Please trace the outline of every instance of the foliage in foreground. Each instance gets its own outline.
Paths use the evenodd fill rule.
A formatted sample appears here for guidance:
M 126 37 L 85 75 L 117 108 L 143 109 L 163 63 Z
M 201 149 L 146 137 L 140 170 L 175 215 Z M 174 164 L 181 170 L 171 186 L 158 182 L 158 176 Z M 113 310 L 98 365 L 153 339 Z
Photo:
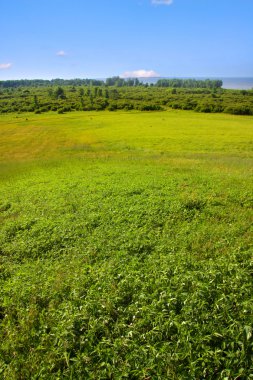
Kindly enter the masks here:
M 183 113 L 177 113 L 177 125 L 173 126 L 173 113 L 147 115 L 150 124 L 140 125 L 146 114 L 135 114 L 135 126 L 130 115 L 121 115 L 129 125 L 129 130 L 120 129 L 121 138 L 130 147 L 119 155 L 117 138 L 119 118 L 110 115 L 110 124 L 101 121 L 109 116 L 105 114 L 93 119 L 81 117 L 83 130 L 91 138 L 87 124 L 91 122 L 91 129 L 104 144 L 103 150 L 86 150 L 76 155 L 69 149 L 67 157 L 51 161 L 49 156 L 44 160 L 22 163 L 13 161 L 14 154 L 1 164 L 3 170 L 0 198 L 0 216 L 2 224 L 0 235 L 1 256 L 0 279 L 0 378 L 7 379 L 198 379 L 252 379 L 252 304 L 252 284 L 253 274 L 251 229 L 252 207 L 250 168 L 252 155 L 247 133 L 247 119 L 226 120 L 224 115 L 207 119 L 204 127 L 194 134 L 193 119 L 186 119 Z M 44 129 L 44 135 L 33 120 L 31 124 L 40 137 L 40 143 L 47 140 L 46 132 L 56 141 L 60 129 L 53 116 L 47 120 L 37 116 Z M 78 118 L 74 121 L 65 116 L 66 130 L 77 128 L 82 139 Z M 29 131 L 29 122 L 22 124 L 15 131 L 13 119 L 9 126 L 17 138 L 19 131 Z M 201 151 L 208 130 L 213 132 L 205 153 Z M 191 154 L 183 139 L 186 133 L 191 141 Z M 157 137 L 163 131 L 168 139 L 165 145 Z M 233 124 L 242 126 L 236 140 Z M 151 123 L 162 125 L 150 133 Z M 106 132 L 110 137 L 112 145 L 106 144 Z M 156 149 L 169 149 L 159 156 Z M 172 146 L 178 147 L 173 153 L 169 151 Z M 178 135 L 176 142 L 173 127 Z

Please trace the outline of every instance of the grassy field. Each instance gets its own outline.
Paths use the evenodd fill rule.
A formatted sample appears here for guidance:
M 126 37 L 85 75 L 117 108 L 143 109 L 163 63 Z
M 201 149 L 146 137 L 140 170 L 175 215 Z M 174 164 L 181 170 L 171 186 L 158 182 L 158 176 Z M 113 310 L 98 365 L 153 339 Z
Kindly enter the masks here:
M 164 112 L 78 112 L 61 115 L 47 113 L 42 115 L 20 114 L 1 115 L 0 121 L 0 378 L 5 380 L 48 379 L 186 379 L 253 380 L 252 351 L 253 347 L 252 324 L 253 317 L 252 205 L 253 117 L 173 111 Z

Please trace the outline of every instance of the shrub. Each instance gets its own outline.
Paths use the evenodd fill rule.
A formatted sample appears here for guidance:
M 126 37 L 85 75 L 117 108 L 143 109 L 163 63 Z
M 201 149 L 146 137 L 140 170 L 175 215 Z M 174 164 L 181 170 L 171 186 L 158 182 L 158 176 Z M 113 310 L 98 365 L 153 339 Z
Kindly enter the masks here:
M 159 105 L 155 104 L 145 104 L 143 105 L 142 105 L 138 108 L 142 111 L 155 111 L 164 109 Z
M 253 107 L 251 108 L 248 106 L 240 105 L 242 106 L 230 106 L 225 108 L 224 112 L 227 113 L 237 115 L 253 115 Z

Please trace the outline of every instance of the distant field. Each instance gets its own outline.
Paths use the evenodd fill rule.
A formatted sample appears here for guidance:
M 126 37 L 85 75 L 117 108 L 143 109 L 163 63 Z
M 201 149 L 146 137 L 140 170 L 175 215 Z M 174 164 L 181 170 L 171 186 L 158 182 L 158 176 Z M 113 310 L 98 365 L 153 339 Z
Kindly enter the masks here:
M 163 112 L 140 112 L 77 112 L 64 115 L 50 114 L 38 115 L 30 114 L 1 116 L 0 121 L 1 140 L 0 151 L 1 162 L 10 162 L 31 161 L 35 159 L 46 159 L 70 157 L 95 157 L 128 158 L 132 157 L 153 158 L 153 155 L 164 155 L 172 157 L 176 154 L 185 155 L 212 154 L 247 157 L 252 156 L 252 127 L 253 117 L 236 116 L 220 114 L 199 114 L 192 112 L 173 111 Z
M 64 114 L 9 114 L 0 116 L 0 371 L 0 379 L 176 379 L 251 379 L 253 371 L 252 360 L 253 338 L 252 334 L 253 306 L 252 215 L 253 117 L 222 114 L 207 114 L 173 110 L 164 112 L 75 112 Z

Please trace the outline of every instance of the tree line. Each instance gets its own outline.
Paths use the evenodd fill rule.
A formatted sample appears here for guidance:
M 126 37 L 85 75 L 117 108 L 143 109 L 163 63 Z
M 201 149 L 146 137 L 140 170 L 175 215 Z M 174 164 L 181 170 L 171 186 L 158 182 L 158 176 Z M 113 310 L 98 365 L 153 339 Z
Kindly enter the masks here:
M 161 87 L 182 88 L 208 88 L 215 89 L 221 88 L 223 84 L 222 80 L 212 80 L 208 79 L 204 80 L 190 79 L 160 79 L 156 82 L 156 86 Z
M 94 79 L 59 79 L 59 78 L 50 80 L 36 79 L 28 80 L 30 79 L 12 80 L 0 81 L 0 88 L 8 88 L 31 87 L 38 87 L 61 86 L 105 86 L 109 87 L 113 86 L 118 87 L 155 86 L 160 87 L 183 88 L 221 88 L 223 84 L 221 80 L 214 80 L 206 79 L 208 80 L 185 79 L 160 79 L 155 83 L 145 83 L 137 78 L 122 78 L 118 76 L 114 76 L 104 80 Z

